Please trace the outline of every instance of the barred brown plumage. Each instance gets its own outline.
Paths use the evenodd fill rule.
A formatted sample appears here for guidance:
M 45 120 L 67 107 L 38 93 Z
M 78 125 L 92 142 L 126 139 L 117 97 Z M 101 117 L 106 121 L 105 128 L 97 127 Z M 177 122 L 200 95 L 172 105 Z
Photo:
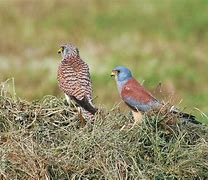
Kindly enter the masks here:
M 78 49 L 74 46 L 70 44 L 65 44 L 67 45 L 62 45 L 58 53 L 61 53 L 63 59 L 62 60 L 58 68 L 58 81 L 60 89 L 64 92 L 68 100 L 70 99 L 74 101 L 80 106 L 82 107 L 82 113 L 83 113 L 93 119 L 93 115 L 97 112 L 97 109 L 93 106 L 92 101 L 92 85 L 88 66 L 80 57 Z

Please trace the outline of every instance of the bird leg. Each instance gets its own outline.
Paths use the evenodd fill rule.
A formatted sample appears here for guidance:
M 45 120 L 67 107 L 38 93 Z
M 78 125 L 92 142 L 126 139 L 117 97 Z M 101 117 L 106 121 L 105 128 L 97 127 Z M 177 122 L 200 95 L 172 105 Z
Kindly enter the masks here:
M 81 127 L 84 127 L 86 124 L 84 117 L 83 118 L 81 108 L 78 108 L 78 116 L 80 121 Z
M 142 115 L 140 111 L 132 111 L 133 116 L 135 121 L 134 120 L 134 125 L 137 124 L 139 124 L 139 126 L 142 122 Z
M 73 110 L 76 109 L 77 105 L 75 104 L 71 98 L 71 97 L 66 94 L 64 94 L 66 99 L 66 101 L 69 107 L 73 109 Z
M 72 102 L 71 103 L 71 99 L 68 95 L 64 94 L 67 102 L 69 105 L 70 106 Z
M 141 125 L 142 121 L 142 115 L 140 111 L 132 111 L 133 116 L 134 120 L 134 123 L 133 124 L 131 123 L 126 124 L 121 127 L 120 131 L 125 130 L 123 129 L 128 128 L 133 129 L 135 125 Z

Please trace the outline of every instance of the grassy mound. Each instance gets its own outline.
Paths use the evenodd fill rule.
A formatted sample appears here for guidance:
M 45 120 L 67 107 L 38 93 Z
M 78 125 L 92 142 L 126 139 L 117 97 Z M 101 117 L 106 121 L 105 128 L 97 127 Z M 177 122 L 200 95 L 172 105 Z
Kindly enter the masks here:
M 86 127 L 82 128 L 76 114 L 69 107 L 64 104 L 63 99 L 58 99 L 52 96 L 47 96 L 39 101 L 27 102 L 17 98 L 13 98 L 2 93 L 0 97 L 0 165 L 0 179 L 42 179 L 46 178 L 53 179 L 150 179 L 206 179 L 208 176 L 208 130 L 206 127 L 189 124 L 181 124 L 171 128 L 175 131 L 171 133 L 158 126 L 156 118 L 149 119 L 145 119 L 142 126 L 128 126 L 132 121 L 131 115 L 124 115 L 117 109 L 111 111 L 103 110 L 97 116 L 96 121 L 93 125 L 88 123 Z

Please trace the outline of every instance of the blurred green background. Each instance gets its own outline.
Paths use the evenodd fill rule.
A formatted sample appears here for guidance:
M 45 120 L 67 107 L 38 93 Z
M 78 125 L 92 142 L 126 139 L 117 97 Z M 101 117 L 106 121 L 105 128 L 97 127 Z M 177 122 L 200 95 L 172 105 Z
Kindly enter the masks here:
M 61 59 L 57 52 L 60 44 L 70 42 L 74 44 L 79 48 L 81 57 L 89 64 L 92 76 L 95 100 L 96 103 L 109 108 L 120 101 L 114 80 L 110 76 L 111 70 L 117 65 L 123 65 L 129 67 L 132 71 L 136 79 L 143 83 L 153 94 L 162 99 L 167 100 L 171 98 L 173 102 L 184 108 L 191 110 L 195 107 L 208 114 L 207 101 L 208 103 L 208 0 L 122 0 L 116 1 L 94 0 L 72 0 L 68 1 L 52 0 L 0 0 L 0 82 L 6 81 L 9 78 L 14 77 L 16 92 L 21 98 L 29 100 L 38 99 L 46 95 L 50 94 L 58 96 L 64 96 L 58 88 L 56 77 L 57 66 Z M 155 89 L 160 82 L 162 84 L 161 88 Z

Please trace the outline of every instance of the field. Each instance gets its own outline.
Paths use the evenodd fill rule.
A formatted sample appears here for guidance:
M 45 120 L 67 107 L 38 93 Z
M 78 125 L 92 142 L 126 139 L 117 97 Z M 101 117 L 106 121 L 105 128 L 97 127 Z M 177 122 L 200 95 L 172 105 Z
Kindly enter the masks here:
M 198 120 L 208 124 L 208 110 L 207 106 L 208 98 L 208 30 L 208 0 L 145 0 L 124 0 L 107 2 L 103 0 L 72 0 L 68 1 L 62 0 L 0 0 L 0 82 L 1 88 L 0 101 L 0 115 L 1 139 L 0 144 L 3 148 L 0 153 L 1 157 L 0 175 L 4 178 L 28 178 L 32 179 L 43 176 L 35 176 L 36 172 L 30 169 L 39 169 L 44 176 L 55 177 L 53 179 L 79 177 L 95 179 L 99 176 L 107 179 L 115 177 L 119 178 L 120 168 L 125 172 L 120 179 L 127 177 L 156 178 L 154 179 L 167 178 L 177 179 L 184 178 L 205 178 L 207 169 L 207 129 L 186 125 L 183 130 L 181 125 L 175 130 L 176 136 L 171 136 L 161 129 L 154 126 L 157 119 L 154 119 L 153 124 L 148 124 L 149 119 L 145 119 L 141 129 L 139 126 L 123 132 L 119 130 L 126 121 L 131 121 L 129 111 L 121 102 L 116 87 L 115 81 L 110 76 L 111 70 L 118 65 L 124 65 L 131 69 L 135 77 L 158 98 L 166 101 L 170 100 L 179 107 L 196 115 Z M 63 93 L 59 90 L 57 82 L 57 67 L 61 59 L 57 52 L 60 45 L 69 42 L 74 44 L 79 48 L 81 56 L 89 65 L 92 77 L 95 104 L 103 110 L 93 130 L 89 127 L 85 129 L 74 127 L 73 123 L 77 121 L 76 116 L 63 104 Z M 101 146 L 100 142 L 95 136 L 107 138 L 103 151 L 110 150 L 105 155 L 95 145 Z M 25 124 L 21 121 L 16 124 L 16 118 L 22 117 L 24 110 L 19 107 L 24 105 L 26 116 Z M 81 144 L 77 152 L 66 143 L 70 142 Z M 64 121 L 69 117 L 65 111 L 70 111 L 72 119 L 65 127 Z M 26 162 L 31 152 L 33 154 L 27 165 L 18 169 L 18 165 Z M 15 149 L 14 154 L 21 154 L 23 158 L 10 156 L 11 148 Z M 66 158 L 70 153 L 74 165 L 70 164 Z M 93 162 L 85 160 L 85 156 L 93 156 Z M 87 177 L 92 170 L 95 175 L 95 177 Z M 5 109 L 8 104 L 12 105 L 11 111 Z M 73 140 L 70 133 L 75 133 L 77 138 Z M 92 149 L 99 154 L 88 154 Z M 146 150 L 144 145 L 146 141 L 150 142 Z M 105 165 L 102 158 L 110 160 Z M 49 118 L 47 110 L 53 114 Z M 149 137 L 148 133 L 154 136 L 153 140 Z M 49 137 L 49 144 L 44 141 Z M 160 82 L 162 87 L 156 88 Z M 55 142 L 51 142 L 53 138 L 57 138 Z M 11 177 L 7 173 L 12 170 Z M 100 162 L 94 162 L 97 157 Z M 92 169 L 85 168 L 92 165 Z M 107 131 L 114 128 L 113 132 Z M 140 154 L 139 159 L 134 159 Z M 35 108 L 41 108 L 40 112 Z M 193 153 L 199 156 L 193 157 Z M 132 147 L 133 143 L 138 146 Z M 107 129 L 106 133 L 101 131 Z M 137 147 L 141 145 L 144 149 Z M 54 105 L 54 100 L 58 106 Z M 114 142 L 116 146 L 111 146 Z M 163 144 L 167 142 L 167 147 Z M 168 156 L 170 161 L 166 161 Z M 114 160 L 118 158 L 118 163 Z M 19 171 L 23 168 L 23 173 Z M 147 168 L 150 172 L 146 172 Z

